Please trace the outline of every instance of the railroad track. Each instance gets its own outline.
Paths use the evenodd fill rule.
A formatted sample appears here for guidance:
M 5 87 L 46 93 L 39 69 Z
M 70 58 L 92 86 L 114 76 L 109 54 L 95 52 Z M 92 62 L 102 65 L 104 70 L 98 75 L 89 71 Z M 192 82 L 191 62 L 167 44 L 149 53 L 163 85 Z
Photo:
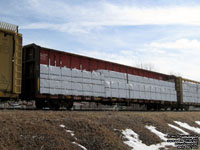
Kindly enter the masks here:
M 129 112 L 200 112 L 200 110 L 187 110 L 189 111 L 181 110 L 172 110 L 174 111 L 170 110 L 139 110 L 123 109 L 114 109 L 116 110 L 110 109 L 103 109 L 105 108 L 98 109 L 94 108 L 96 109 L 90 108 L 86 108 L 82 109 L 72 109 L 71 111 L 77 112 L 81 111 L 85 112 L 98 111 L 107 111 L 114 112 L 118 111 L 125 112 L 131 111 Z M 58 110 L 52 110 L 48 108 L 41 109 L 33 108 L 12 108 L 8 107 L 8 108 L 3 107 L 5 108 L 0 107 L 0 110 L 15 110 L 30 111 L 70 111 L 64 108 L 62 108 Z

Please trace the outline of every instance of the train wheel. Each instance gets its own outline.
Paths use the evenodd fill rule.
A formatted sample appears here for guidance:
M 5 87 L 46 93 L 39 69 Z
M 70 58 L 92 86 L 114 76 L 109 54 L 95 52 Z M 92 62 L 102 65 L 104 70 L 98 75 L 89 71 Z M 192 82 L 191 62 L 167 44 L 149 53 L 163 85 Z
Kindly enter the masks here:
M 185 106 L 184 109 L 186 111 L 190 110 L 189 109 L 189 106 Z
M 147 110 L 150 111 L 151 109 L 150 105 L 145 105 L 147 106 Z
M 37 109 L 42 109 L 44 106 L 43 101 L 41 100 L 36 100 L 35 103 Z
M 66 107 L 67 110 L 71 110 L 73 106 L 73 101 L 69 101 Z
M 60 106 L 59 102 L 54 100 L 49 100 L 49 103 L 48 104 L 50 109 L 53 110 L 59 110 Z

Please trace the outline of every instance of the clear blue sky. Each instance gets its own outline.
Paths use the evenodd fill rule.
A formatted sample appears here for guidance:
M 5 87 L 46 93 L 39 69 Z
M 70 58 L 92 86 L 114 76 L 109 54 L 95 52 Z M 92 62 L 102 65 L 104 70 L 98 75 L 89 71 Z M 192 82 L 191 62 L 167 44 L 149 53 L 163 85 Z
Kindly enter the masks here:
M 200 59 L 199 61 L 200 53 L 200 1 L 188 0 L 17 0 L 0 0 L 0 20 L 18 25 L 24 39 L 23 44 L 35 43 L 42 46 L 81 54 L 102 59 L 113 61 L 132 66 L 136 66 L 141 63 L 145 65 L 153 65 L 156 71 L 169 74 L 173 72 L 184 77 L 200 81 Z

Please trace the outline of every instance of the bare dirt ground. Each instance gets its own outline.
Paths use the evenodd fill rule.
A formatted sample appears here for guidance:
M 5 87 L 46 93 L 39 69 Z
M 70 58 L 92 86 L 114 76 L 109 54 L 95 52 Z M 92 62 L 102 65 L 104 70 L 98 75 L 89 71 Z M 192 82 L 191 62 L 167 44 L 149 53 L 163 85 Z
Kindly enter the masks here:
M 75 141 L 88 149 L 86 150 L 127 150 L 132 149 L 122 142 L 127 139 L 124 139 L 120 131 L 129 128 L 136 132 L 144 143 L 148 145 L 161 142 L 160 138 L 145 128 L 145 125 L 153 125 L 160 131 L 163 133 L 174 134 L 178 134 L 178 131 L 168 126 L 168 122 L 175 125 L 174 121 L 178 121 L 185 122 L 195 127 L 200 127 L 194 122 L 200 120 L 200 112 L 116 112 L 118 111 L 110 112 L 80 112 L 58 111 L 60 112 L 52 111 L 30 111 L 8 110 L 0 110 L 0 150 L 81 150 L 82 148 L 72 143 Z M 74 131 L 75 136 L 71 136 L 70 133 L 64 130 L 69 130 Z M 197 135 L 191 131 L 184 129 L 186 132 Z M 60 125 L 66 125 L 63 129 Z

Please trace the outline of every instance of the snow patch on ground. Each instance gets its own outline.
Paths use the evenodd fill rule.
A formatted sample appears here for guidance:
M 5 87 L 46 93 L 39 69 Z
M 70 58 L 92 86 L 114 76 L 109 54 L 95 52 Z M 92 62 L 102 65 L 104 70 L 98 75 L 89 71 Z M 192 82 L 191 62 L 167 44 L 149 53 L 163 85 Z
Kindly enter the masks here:
M 138 134 L 133 131 L 134 130 L 128 129 L 122 130 L 122 133 L 127 140 L 123 142 L 132 148 L 132 150 L 159 150 L 161 148 L 165 148 L 167 146 L 174 146 L 174 143 L 170 143 L 166 142 L 167 140 L 166 135 L 167 137 L 167 135 L 157 130 L 156 129 L 154 126 L 144 126 L 152 132 L 159 136 L 162 140 L 166 141 L 161 143 L 155 144 L 149 145 L 149 146 L 143 143 L 142 142 L 139 138 Z
M 60 127 L 65 128 L 65 125 L 61 124 Z
M 74 136 L 74 134 L 75 136 L 74 131 L 69 130 L 65 130 L 66 132 L 71 134 L 71 136 Z
M 200 125 L 200 121 L 195 121 L 196 124 Z
M 155 129 L 157 128 L 153 126 L 145 126 L 145 128 L 149 129 L 152 133 L 156 134 L 161 140 L 166 141 L 167 141 L 167 137 L 166 139 L 167 135 L 168 134 L 165 134 Z
M 79 144 L 74 141 L 75 142 L 71 142 L 74 144 L 80 147 L 84 150 L 87 150 L 85 147 Z
M 188 134 L 190 133 L 186 132 L 180 128 L 171 124 L 168 124 L 169 127 L 170 125 L 170 127 L 175 129 L 185 135 L 190 135 Z
M 69 132 L 71 136 L 74 137 L 75 141 L 76 140 L 78 139 L 75 137 L 74 131 L 73 131 L 66 129 L 65 130 L 68 134 Z M 74 142 L 71 143 L 74 144 L 78 146 L 84 150 L 87 150 L 87 148 L 86 148 L 80 144 L 74 141 Z M 61 124 L 60 127 L 62 128 L 66 128 L 65 125 Z
M 200 128 L 195 127 L 188 125 L 190 124 L 179 122 L 181 121 L 174 121 L 175 123 L 184 128 L 192 131 L 196 133 L 200 134 Z

